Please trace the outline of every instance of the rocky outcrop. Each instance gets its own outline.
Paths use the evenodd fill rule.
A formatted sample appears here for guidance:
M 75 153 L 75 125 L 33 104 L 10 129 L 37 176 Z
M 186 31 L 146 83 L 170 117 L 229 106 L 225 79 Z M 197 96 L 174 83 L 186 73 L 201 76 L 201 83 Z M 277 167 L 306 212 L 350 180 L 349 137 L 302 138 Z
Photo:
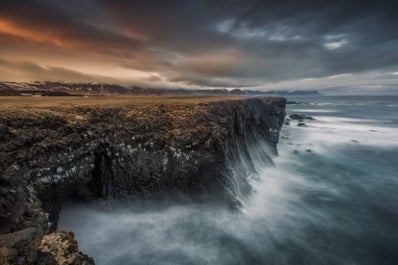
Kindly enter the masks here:
M 281 126 L 284 119 L 285 98 L 275 98 L 225 99 L 221 98 L 142 98 L 135 99 L 97 99 L 93 101 L 82 99 L 68 102 L 56 103 L 35 99 L 35 105 L 27 104 L 17 109 L 12 104 L 0 110 L 0 245 L 5 254 L 0 258 L 12 260 L 12 264 L 32 264 L 37 258 L 36 251 L 42 236 L 56 229 L 59 213 L 63 202 L 70 198 L 89 200 L 100 198 L 128 199 L 165 196 L 179 197 L 181 193 L 197 199 L 212 198 L 221 201 L 229 201 L 227 160 L 237 151 L 243 151 L 260 139 L 266 141 L 275 152 Z
M 58 231 L 44 236 L 38 249 L 38 255 L 37 264 L 60 265 L 93 265 L 95 264 L 93 259 L 79 251 L 77 243 L 74 237 L 73 232 L 62 231 Z
M 293 120 L 303 120 L 305 119 L 310 120 L 314 120 L 314 118 L 310 116 L 303 115 L 295 113 L 290 115 L 289 114 L 289 118 Z

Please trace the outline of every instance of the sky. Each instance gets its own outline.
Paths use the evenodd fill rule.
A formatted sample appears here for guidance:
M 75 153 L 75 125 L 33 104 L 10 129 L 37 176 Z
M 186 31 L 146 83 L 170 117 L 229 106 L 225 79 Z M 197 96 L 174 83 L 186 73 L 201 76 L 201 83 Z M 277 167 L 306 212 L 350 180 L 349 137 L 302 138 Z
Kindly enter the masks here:
M 330 94 L 398 94 L 398 1 L 322 1 L 210 0 L 146 0 L 137 1 L 85 0 L 56 1 L 52 0 L 0 0 L 0 81 L 41 81 L 102 82 L 162 88 L 238 88 L 258 90 L 278 90 L 315 89 Z

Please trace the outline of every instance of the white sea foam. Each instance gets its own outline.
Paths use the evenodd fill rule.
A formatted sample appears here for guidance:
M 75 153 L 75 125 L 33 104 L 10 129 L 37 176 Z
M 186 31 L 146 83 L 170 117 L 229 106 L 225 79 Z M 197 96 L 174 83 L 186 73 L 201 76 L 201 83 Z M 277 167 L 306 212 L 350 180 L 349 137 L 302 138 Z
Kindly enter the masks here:
M 314 113 L 331 113 L 336 112 L 336 110 L 330 109 L 295 109 L 295 112 L 299 112 Z
M 305 121 L 307 127 L 300 127 L 296 126 L 295 122 L 291 122 L 290 125 L 289 135 L 294 137 L 295 144 L 300 144 L 303 148 L 315 145 L 314 148 L 325 147 L 332 145 L 356 144 L 369 146 L 393 148 L 398 146 L 398 128 L 389 126 L 381 126 L 378 120 L 341 117 L 316 116 L 314 120 Z

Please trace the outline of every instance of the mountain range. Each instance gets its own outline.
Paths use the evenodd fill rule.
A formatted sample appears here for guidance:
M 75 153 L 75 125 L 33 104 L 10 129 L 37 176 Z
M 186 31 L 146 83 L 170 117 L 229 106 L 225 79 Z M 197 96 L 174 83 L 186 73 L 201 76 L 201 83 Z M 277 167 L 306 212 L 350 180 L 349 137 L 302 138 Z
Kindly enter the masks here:
M 74 83 L 60 82 L 39 81 L 35 82 L 0 82 L 0 96 L 69 96 L 98 96 L 121 95 L 240 95 L 255 96 L 278 95 L 320 95 L 319 91 L 313 90 L 309 91 L 305 90 L 300 90 L 288 91 L 284 90 L 280 91 L 262 91 L 239 89 L 227 90 L 229 89 L 206 89 L 202 90 L 174 88 L 176 89 L 164 88 L 145 88 L 134 86 L 123 86 L 115 84 L 95 83 Z

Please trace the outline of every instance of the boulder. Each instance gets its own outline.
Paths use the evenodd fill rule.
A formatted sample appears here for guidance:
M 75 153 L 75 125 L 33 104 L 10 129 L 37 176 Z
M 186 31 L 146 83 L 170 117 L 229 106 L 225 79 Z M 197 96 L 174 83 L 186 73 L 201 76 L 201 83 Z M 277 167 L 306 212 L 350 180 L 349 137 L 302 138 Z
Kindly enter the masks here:
M 303 115 L 294 113 L 295 114 L 291 114 L 290 117 L 289 115 L 290 119 L 295 120 L 303 120 L 305 119 L 310 120 L 314 120 L 314 118 L 310 116 Z

